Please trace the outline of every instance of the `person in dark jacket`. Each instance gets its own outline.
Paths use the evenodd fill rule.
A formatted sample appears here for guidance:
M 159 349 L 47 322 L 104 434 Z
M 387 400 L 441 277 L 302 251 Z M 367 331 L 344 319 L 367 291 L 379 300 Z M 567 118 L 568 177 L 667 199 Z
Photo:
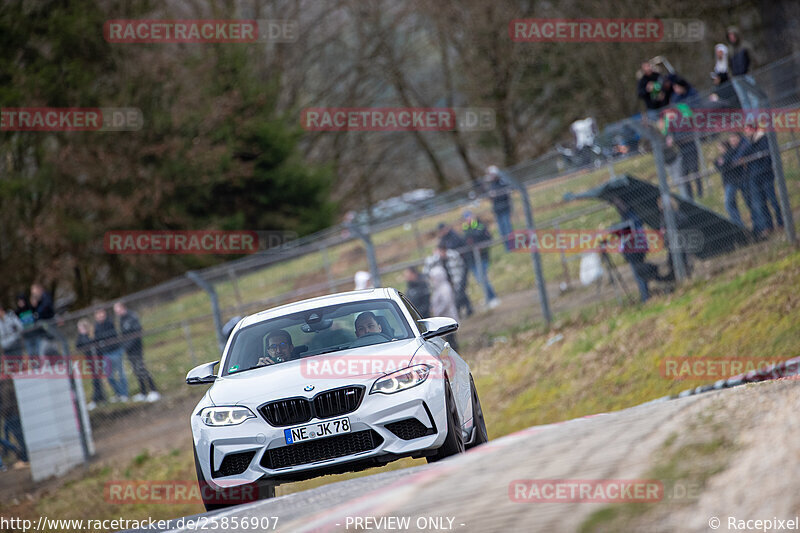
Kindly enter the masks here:
M 729 51 L 730 73 L 734 76 L 739 76 L 747 74 L 754 62 L 752 48 L 748 43 L 741 40 L 740 32 L 737 27 L 732 26 L 727 29 L 726 35 L 729 47 Z
M 697 148 L 695 141 L 695 131 L 671 131 L 671 124 L 678 120 L 678 114 L 690 117 L 693 112 L 687 103 L 681 103 L 674 109 L 670 109 L 665 112 L 662 133 L 666 135 L 665 144 L 665 163 L 674 165 L 675 179 L 681 181 L 680 186 L 683 195 L 690 199 L 694 198 L 692 183 L 696 185 L 698 198 L 702 198 L 703 194 L 702 178 L 698 176 L 699 170 L 699 160 Z M 687 181 L 686 176 L 696 176 Z
M 404 275 L 407 285 L 404 294 L 424 319 L 430 316 L 430 290 L 427 282 L 416 267 L 411 266 L 404 270 Z
M 486 305 L 490 308 L 494 308 L 498 306 L 500 302 L 497 298 L 488 276 L 488 269 L 490 261 L 490 256 L 489 245 L 492 239 L 491 235 L 486 225 L 479 218 L 469 211 L 464 211 L 463 216 L 464 220 L 463 225 L 463 229 L 466 242 L 472 248 L 479 248 L 479 263 L 473 262 L 469 267 L 478 282 L 482 284 L 486 300 Z
M 108 376 L 110 368 L 107 360 L 103 357 L 98 355 L 96 351 L 95 341 L 92 336 L 91 323 L 88 319 L 84 318 L 78 321 L 77 326 L 78 333 L 75 344 L 76 350 L 85 357 L 92 371 L 92 385 L 93 393 L 92 400 L 87 404 L 87 408 L 90 410 L 96 409 L 97 405 L 107 402 L 107 398 L 102 380 L 103 376 Z
M 30 304 L 32 309 L 35 322 L 30 337 L 35 344 L 35 353 L 38 354 L 42 351 L 42 343 L 50 339 L 50 336 L 44 328 L 46 322 L 54 318 L 55 314 L 52 296 L 48 293 L 40 283 L 34 283 L 30 288 Z
M 497 221 L 498 230 L 505 240 L 505 246 L 507 251 L 511 251 L 513 246 L 512 239 L 513 226 L 511 221 L 512 213 L 512 203 L 510 195 L 511 184 L 501 173 L 498 167 L 493 165 L 488 167 L 487 171 L 488 183 L 488 194 L 492 201 L 492 209 Z
M 110 402 L 128 402 L 128 384 L 124 369 L 123 356 L 123 349 L 114 323 L 108 315 L 105 309 L 100 308 L 95 311 L 95 340 L 97 353 L 110 363 L 110 371 L 108 379 L 116 396 L 111 398 Z
M 721 174 L 724 188 L 725 207 L 729 216 L 734 223 L 744 226 L 737 204 L 736 193 L 740 191 L 751 213 L 751 218 L 755 223 L 757 216 L 754 212 L 750 190 L 746 164 L 742 159 L 749 147 L 749 143 L 739 133 L 733 133 L 721 144 L 722 154 L 714 161 Z
M 458 284 L 453 286 L 456 292 L 456 296 L 459 313 L 463 309 L 467 317 L 473 315 L 473 306 L 466 292 L 468 281 L 468 274 L 473 268 L 474 259 L 471 253 L 464 238 L 450 226 L 440 222 L 437 228 L 437 234 L 439 238 L 438 246 L 457 252 L 460 255 L 465 267 L 464 275 L 460 277 Z
M 685 103 L 689 105 L 693 105 L 699 102 L 700 96 L 696 89 L 686 80 L 675 74 L 672 78 L 672 92 L 670 102 L 672 104 Z
M 756 127 L 752 124 L 747 124 L 744 130 L 749 142 L 749 148 L 743 156 L 748 159 L 747 166 L 753 203 L 760 215 L 759 232 L 772 232 L 776 227 L 783 228 L 783 221 L 779 203 L 776 194 L 768 138 L 764 130 Z M 770 204 L 773 209 L 770 213 Z M 773 214 L 775 219 L 773 224 Z
M 143 354 L 142 331 L 142 326 L 135 313 L 129 311 L 123 302 L 115 302 L 114 311 L 119 320 L 122 343 L 140 387 L 140 392 L 133 396 L 134 401 L 144 401 L 153 402 L 159 400 L 160 396 L 152 377 L 145 365 Z
M 628 243 L 617 250 L 623 254 L 624 258 L 630 265 L 639 290 L 641 303 L 645 302 L 650 298 L 648 282 L 658 277 L 657 267 L 651 263 L 645 261 L 647 250 L 646 241 L 643 246 L 634 247 L 630 245 L 635 241 L 629 238 L 625 239 L 620 238 L 620 242 Z M 621 237 L 639 234 L 644 230 L 643 222 L 634 209 L 625 201 L 617 197 L 613 197 L 611 202 L 616 208 L 622 219 L 621 223 L 612 226 L 612 230 Z
M 647 110 L 652 110 L 659 109 L 670 104 L 671 90 L 670 85 L 664 77 L 658 72 L 653 69 L 652 64 L 648 61 L 644 61 L 641 66 L 641 76 L 637 83 L 637 96 L 644 101 Z

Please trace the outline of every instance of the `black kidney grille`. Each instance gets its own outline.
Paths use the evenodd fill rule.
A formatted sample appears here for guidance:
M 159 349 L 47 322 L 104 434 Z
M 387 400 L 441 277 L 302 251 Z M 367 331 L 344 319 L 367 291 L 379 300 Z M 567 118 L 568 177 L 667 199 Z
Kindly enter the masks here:
M 368 451 L 373 449 L 380 445 L 383 441 L 379 434 L 373 430 L 366 430 L 357 432 L 315 440 L 269 449 L 264 455 L 261 461 L 261 465 L 270 469 L 278 469 L 321 461 Z
M 311 400 L 303 398 L 292 398 L 274 401 L 261 406 L 259 410 L 266 421 L 273 426 L 290 426 L 305 423 L 315 417 L 322 419 L 343 415 L 356 410 L 359 406 L 363 398 L 365 387 L 361 386 L 352 386 L 321 392 Z
M 362 399 L 364 391 L 364 387 L 346 387 L 332 390 L 321 393 L 314 398 L 313 402 L 315 414 L 318 418 L 326 418 L 343 415 L 355 411 L 358 407 Z
M 415 418 L 411 418 L 384 425 L 386 428 L 400 438 L 404 440 L 410 440 L 434 434 L 435 432 L 433 428 L 427 428 L 422 422 Z
M 221 462 L 219 470 L 214 472 L 212 478 L 234 475 L 243 473 L 248 467 L 256 452 L 254 450 L 249 452 L 235 453 L 226 455 Z
M 267 422 L 274 426 L 280 426 L 293 425 L 309 421 L 312 417 L 312 411 L 310 403 L 306 400 L 302 398 L 292 398 L 269 403 L 261 407 L 260 410 Z

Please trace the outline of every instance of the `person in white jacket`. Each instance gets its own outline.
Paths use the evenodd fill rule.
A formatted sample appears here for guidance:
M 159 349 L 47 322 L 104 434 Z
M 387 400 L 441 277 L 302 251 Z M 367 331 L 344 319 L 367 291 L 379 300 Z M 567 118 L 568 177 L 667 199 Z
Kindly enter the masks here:
M 18 356 L 22 355 L 23 351 L 22 332 L 24 327 L 21 321 L 13 311 L 7 311 L 0 306 L 0 353 L 5 355 Z
M 431 287 L 430 308 L 432 317 L 449 317 L 459 322 L 459 318 L 455 293 L 447 277 L 447 273 L 443 267 L 438 264 L 429 269 L 428 276 L 430 281 Z M 445 337 L 454 350 L 458 350 L 455 334 L 453 333 Z

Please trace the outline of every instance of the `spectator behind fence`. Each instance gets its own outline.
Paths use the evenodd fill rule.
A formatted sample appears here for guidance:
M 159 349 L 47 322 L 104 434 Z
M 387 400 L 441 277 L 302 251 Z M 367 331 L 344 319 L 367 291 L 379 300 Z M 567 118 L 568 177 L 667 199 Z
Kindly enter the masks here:
M 750 187 L 750 180 L 748 179 L 746 163 L 741 160 L 749 147 L 749 143 L 738 133 L 731 133 L 726 140 L 720 144 L 721 153 L 715 161 L 715 165 L 721 173 L 724 190 L 724 199 L 726 211 L 733 222 L 743 227 L 744 225 L 737 205 L 736 192 L 740 191 L 751 214 L 751 218 L 755 226 L 757 216 L 754 212 Z
M 357 271 L 354 276 L 354 290 L 363 290 L 368 289 L 374 287 L 370 273 L 365 271 Z
M 759 214 L 759 229 L 756 233 L 771 232 L 776 228 L 783 228 L 783 220 L 775 189 L 772 161 L 769 151 L 769 142 L 766 133 L 763 129 L 757 128 L 752 124 L 746 124 L 745 131 L 750 146 L 743 156 L 750 160 L 747 163 L 749 179 L 751 184 L 750 189 L 753 196 L 753 203 Z M 775 219 L 773 224 L 773 214 Z
M 78 321 L 77 326 L 76 350 L 83 355 L 90 364 L 92 371 L 92 400 L 86 405 L 90 411 L 95 409 L 98 405 L 106 402 L 107 398 L 102 380 L 102 376 L 107 376 L 109 370 L 107 360 L 97 354 L 95 343 L 93 338 L 92 325 L 89 319 L 83 318 Z
M 699 175 L 699 158 L 695 140 L 695 132 L 689 131 L 672 131 L 670 126 L 679 120 L 679 116 L 690 117 L 694 111 L 685 103 L 681 103 L 674 109 L 667 109 L 660 120 L 660 128 L 665 137 L 665 162 L 668 166 L 668 170 L 674 183 L 678 183 L 683 196 L 689 199 L 694 199 L 692 183 L 696 186 L 698 199 L 703 197 L 703 188 L 702 179 Z M 696 176 L 692 179 L 687 180 L 687 176 Z
M 431 284 L 431 314 L 435 317 L 448 317 L 458 321 L 459 317 L 456 302 L 455 293 L 449 281 L 445 269 L 440 265 L 434 265 L 429 272 L 429 277 Z M 458 348 L 455 333 L 445 336 L 445 340 L 458 352 Z
M 22 338 L 24 327 L 21 321 L 13 311 L 4 309 L 0 306 L 0 354 L 17 357 L 23 355 L 23 343 Z
M 641 63 L 641 75 L 638 80 L 637 85 L 637 93 L 639 98 L 643 100 L 647 110 L 655 110 L 669 105 L 671 92 L 665 78 L 661 74 L 654 70 L 652 64 L 648 61 Z
M 432 283 L 430 276 L 431 269 L 437 266 L 441 266 L 444 270 L 448 281 L 453 289 L 457 309 L 459 300 L 458 287 L 462 287 L 462 281 L 466 274 L 466 267 L 460 255 L 456 251 L 448 249 L 440 243 L 434 250 L 433 254 L 426 258 L 423 271 L 427 278 Z M 430 312 L 434 313 L 433 308 Z
M 95 311 L 95 342 L 98 355 L 102 356 L 110 365 L 110 371 L 108 375 L 108 380 L 115 394 L 109 401 L 113 403 L 118 401 L 126 403 L 129 399 L 127 378 L 125 374 L 123 358 L 124 354 L 113 320 L 109 317 L 105 309 L 100 308 Z
M 128 309 L 123 302 L 115 302 L 114 307 L 115 314 L 119 319 L 120 331 L 123 347 L 139 384 L 140 392 L 133 396 L 133 401 L 142 401 L 155 402 L 161 398 L 152 377 L 145 364 L 143 352 L 142 333 L 142 326 L 136 314 Z
M 685 103 L 689 105 L 695 105 L 699 100 L 699 94 L 691 84 L 686 80 L 676 75 L 672 77 L 672 93 L 670 101 L 670 104 L 674 104 Z
M 40 283 L 34 283 L 30 288 L 30 303 L 35 321 L 31 339 L 35 344 L 35 353 L 39 354 L 42 351 L 41 344 L 51 338 L 44 328 L 47 321 L 54 318 L 55 314 L 52 296 L 46 291 Z
M 468 281 L 468 272 L 471 271 L 474 265 L 474 259 L 465 239 L 456 231 L 450 226 L 444 223 L 439 223 L 437 227 L 437 234 L 439 238 L 439 247 L 443 247 L 450 250 L 456 251 L 460 256 L 465 265 L 464 276 L 460 278 L 459 285 L 453 287 L 456 293 L 457 305 L 460 313 L 464 309 L 466 316 L 471 316 L 473 312 L 472 304 L 467 294 L 466 289 Z
M 507 251 L 512 251 L 512 236 L 513 228 L 511 219 L 512 217 L 512 203 L 510 195 L 511 182 L 503 176 L 501 172 L 497 166 L 492 165 L 487 168 L 488 194 L 492 201 L 492 209 L 498 225 L 498 230 L 500 234 L 504 239 L 504 243 Z
M 490 252 L 489 248 L 492 238 L 487 226 L 476 216 L 470 211 L 463 212 L 463 229 L 466 242 L 472 248 L 480 248 L 479 255 L 479 263 L 473 261 L 470 267 L 477 281 L 482 284 L 485 295 L 485 303 L 490 308 L 496 308 L 500 303 L 489 280 L 488 273 L 488 269 L 490 261 Z
M 24 293 L 18 293 L 16 300 L 16 308 L 15 312 L 22 323 L 24 328 L 23 335 L 23 341 L 25 352 L 29 355 L 39 355 L 37 351 L 37 343 L 35 338 L 34 325 L 35 321 L 34 312 L 27 297 Z
M 430 290 L 427 282 L 416 267 L 412 266 L 404 269 L 404 278 L 407 284 L 404 294 L 407 298 L 424 319 L 430 316 Z
M 752 66 L 754 66 L 754 56 L 750 44 L 741 40 L 741 36 L 738 28 L 734 26 L 730 26 L 727 30 L 726 34 L 729 47 L 729 52 L 730 74 L 735 77 L 747 74 Z
M 644 224 L 634 209 L 621 199 L 613 196 L 612 201 L 622 219 L 621 224 L 616 225 L 616 231 L 621 237 L 627 234 L 628 239 L 619 239 L 625 243 L 617 251 L 623 254 L 624 258 L 630 265 L 639 290 L 641 303 L 646 302 L 650 297 L 648 285 L 648 281 L 657 277 L 657 267 L 645 261 L 646 254 L 648 249 L 645 241 L 641 244 L 635 245 L 635 235 L 640 235 L 644 228 Z
M 728 49 L 726 45 L 721 43 L 715 44 L 715 62 L 714 69 L 711 74 L 712 80 L 716 80 L 715 85 L 720 85 L 729 81 L 729 72 Z

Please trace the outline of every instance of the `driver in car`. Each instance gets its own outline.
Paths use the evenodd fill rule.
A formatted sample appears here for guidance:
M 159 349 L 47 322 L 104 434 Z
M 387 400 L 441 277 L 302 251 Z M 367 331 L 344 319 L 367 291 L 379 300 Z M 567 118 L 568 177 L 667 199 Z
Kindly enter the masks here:
M 268 354 L 258 359 L 257 366 L 262 366 L 284 362 L 292 358 L 294 347 L 291 336 L 286 330 L 276 330 L 268 334 L 267 341 L 267 348 Z
M 375 314 L 371 312 L 363 312 L 355 319 L 355 333 L 358 338 L 370 333 L 382 333 L 382 326 L 377 322 Z

